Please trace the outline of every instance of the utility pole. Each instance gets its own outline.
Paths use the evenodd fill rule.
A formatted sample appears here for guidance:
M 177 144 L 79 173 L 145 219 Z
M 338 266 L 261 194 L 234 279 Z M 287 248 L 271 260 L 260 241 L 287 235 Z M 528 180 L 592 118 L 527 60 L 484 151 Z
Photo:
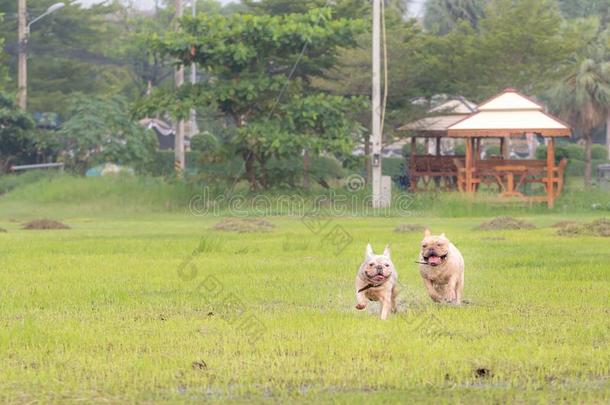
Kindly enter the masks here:
M 184 120 L 179 120 L 176 125 L 175 130 L 175 155 L 174 168 L 177 175 L 181 175 L 185 167 L 185 154 L 184 143 L 185 125 Z M 181 65 L 175 68 L 175 83 L 176 89 L 184 84 L 184 66 Z M 175 18 L 178 19 L 183 16 L 182 0 L 175 0 Z M 176 22 L 176 29 L 178 29 L 178 25 Z
M 196 112 L 193 107 L 190 111 L 189 135 L 191 139 L 195 135 L 196 127 L 197 127 L 196 120 Z M 192 85 L 196 84 L 197 78 L 196 67 L 196 63 L 193 61 L 190 66 L 190 81 Z M 193 19 L 196 15 L 196 0 L 191 0 L 191 9 Z
M 27 19 L 26 0 L 18 0 L 18 81 L 17 102 L 18 108 L 25 110 L 27 106 L 27 31 Z
M 373 208 L 378 208 L 382 206 L 381 189 L 381 176 L 382 170 L 381 163 L 381 143 L 382 139 L 381 128 L 381 105 L 380 72 L 381 68 L 380 61 L 380 34 L 381 0 L 373 0 L 372 44 L 372 115 L 371 126 L 372 154 L 371 158 L 372 174 L 372 202 Z
M 608 159 L 610 159 L 610 110 L 607 115 L 606 122 L 606 141 L 608 152 Z

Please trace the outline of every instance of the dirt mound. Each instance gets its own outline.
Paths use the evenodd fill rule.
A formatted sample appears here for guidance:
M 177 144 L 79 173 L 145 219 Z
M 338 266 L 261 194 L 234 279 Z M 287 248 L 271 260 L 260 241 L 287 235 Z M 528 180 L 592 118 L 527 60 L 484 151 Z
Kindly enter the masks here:
M 557 232 L 558 235 L 565 236 L 597 236 L 610 237 L 610 219 L 602 218 L 594 221 L 590 223 L 577 223 L 571 224 L 559 229 Z
M 0 233 L 5 233 L 8 231 L 5 229 L 0 227 Z
M 570 226 L 576 225 L 580 225 L 581 223 L 576 221 L 572 221 L 566 220 L 565 221 L 561 221 L 551 225 L 551 227 L 556 228 L 564 228 Z
M 69 226 L 58 221 L 53 220 L 49 219 L 36 219 L 38 220 L 33 220 L 23 225 L 22 229 L 31 230 L 40 230 L 61 229 L 70 229 Z
M 221 231 L 225 231 L 242 233 L 257 232 L 271 232 L 275 226 L 267 220 L 254 218 L 227 218 L 214 225 L 213 229 Z
M 425 228 L 424 226 L 418 224 L 414 224 L 402 223 L 404 224 L 399 224 L 395 227 L 394 232 L 400 233 L 419 232 L 423 232 Z
M 500 216 L 502 217 L 497 217 L 488 222 L 482 224 L 475 228 L 477 230 L 511 230 L 534 229 L 536 226 L 531 223 L 511 217 L 505 216 Z

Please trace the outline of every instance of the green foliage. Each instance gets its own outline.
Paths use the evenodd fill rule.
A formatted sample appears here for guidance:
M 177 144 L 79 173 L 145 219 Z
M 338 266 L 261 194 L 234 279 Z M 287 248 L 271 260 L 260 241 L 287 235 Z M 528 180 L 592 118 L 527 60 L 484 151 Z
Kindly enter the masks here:
M 558 3 L 563 15 L 568 18 L 580 18 L 593 16 L 597 16 L 602 21 L 608 22 L 610 7 L 608 0 L 559 0 Z
M 402 150 L 402 154 L 404 157 L 408 157 L 411 153 L 411 144 L 410 142 L 403 145 Z M 425 146 L 422 142 L 418 142 L 417 141 L 415 150 L 416 149 L 415 153 L 418 154 L 423 154 L 425 150 Z
M 573 160 L 575 161 L 569 161 L 566 170 L 566 176 L 577 176 L 582 178 L 584 174 L 586 169 L 585 162 L 583 161 Z M 594 176 L 596 176 L 597 171 L 597 167 L 602 164 L 606 164 L 610 163 L 610 161 L 606 160 L 598 159 L 591 159 L 591 169 Z
M 9 165 L 23 163 L 34 156 L 36 153 L 35 143 L 31 135 L 31 131 L 34 125 L 33 121 L 30 116 L 16 107 L 11 97 L 4 93 L 0 93 L 0 172 L 8 170 Z
M 609 158 L 609 152 L 607 146 L 603 145 L 595 144 L 593 146 L 592 144 L 592 149 L 591 153 L 592 159 L 604 160 L 608 160 Z
M 302 179 L 303 173 L 303 159 L 280 159 L 274 158 L 269 161 L 267 172 L 270 183 L 277 187 L 291 189 L 299 186 Z M 340 162 L 334 158 L 322 156 L 317 156 L 311 159 L 311 167 L 309 171 L 309 176 L 313 181 L 323 185 L 323 187 L 327 187 L 333 181 L 345 177 L 346 173 L 342 167 Z
M 54 170 L 31 170 L 23 173 L 15 174 L 4 174 L 0 175 L 0 195 L 7 193 L 13 190 L 32 183 L 40 182 L 39 187 L 42 183 L 42 180 L 50 179 L 58 175 L 58 172 Z
M 585 159 L 584 148 L 578 144 L 572 143 L 558 143 L 555 147 L 555 159 L 558 163 L 561 159 L 565 158 L 571 161 L 577 160 L 582 161 Z M 536 150 L 535 155 L 537 159 L 545 160 L 547 156 L 547 149 L 546 145 L 539 145 Z
M 565 60 L 569 51 L 561 34 L 562 19 L 555 3 L 551 0 L 492 0 L 485 10 L 485 18 L 480 21 L 480 39 L 474 52 L 476 56 L 480 91 L 484 94 L 491 95 L 506 87 L 515 87 L 529 94 L 535 94 L 546 87 L 551 79 L 556 78 L 556 65 Z
M 493 155 L 497 156 L 501 153 L 499 145 L 488 145 L 485 149 L 486 155 L 488 156 Z
M 608 33 L 606 32 L 598 35 L 582 49 L 577 50 L 568 67 L 568 72 L 564 78 L 553 86 L 549 93 L 552 107 L 558 114 L 575 128 L 585 141 L 585 183 L 591 184 L 593 171 L 591 157 L 592 136 L 595 128 L 604 124 L 610 112 L 610 62 L 607 57 L 609 48 Z
M 119 176 L 87 177 L 66 174 L 43 177 L 33 182 L 25 182 L 2 197 L 2 202 L 9 206 L 21 206 L 25 200 L 34 206 L 64 209 L 71 216 L 75 211 L 100 213 L 108 212 L 133 214 L 139 212 L 152 212 L 175 211 L 183 212 L 194 192 L 185 182 L 177 182 L 161 178 L 155 178 L 140 176 Z M 29 214 L 35 210 L 28 208 Z
M 5 88 L 7 87 L 9 80 L 7 65 L 7 56 L 4 51 L 5 42 L 4 38 L 0 33 L 0 92 L 4 92 L 8 90 Z M 4 19 L 4 15 L 0 11 L 0 27 L 2 24 Z
M 77 93 L 100 96 L 124 92 L 129 95 L 133 81 L 122 54 L 122 28 L 117 14 L 121 8 L 118 3 L 103 3 L 85 8 L 79 2 L 66 2 L 66 6 L 32 25 L 28 48 L 28 107 L 30 111 L 53 112 L 65 113 L 72 93 Z M 6 48 L 10 56 L 8 64 L 15 89 L 17 73 L 17 35 L 16 22 L 17 2 L 12 0 L 0 0 L 0 9 L 6 12 L 7 20 L 5 24 L 0 25 L 0 37 L 6 38 Z M 29 21 L 43 13 L 52 2 L 45 0 L 28 0 L 27 4 L 29 17 Z
M 566 176 L 583 176 L 585 172 L 586 161 L 585 150 L 582 146 L 574 143 L 558 143 L 555 148 L 555 162 L 557 163 L 564 158 L 568 160 L 566 171 Z M 608 163 L 608 150 L 604 145 L 592 145 L 592 154 L 591 169 L 593 173 L 596 173 L 597 166 L 601 164 Z M 536 150 L 536 159 L 541 159 L 545 160 L 547 155 L 547 149 L 545 145 L 540 145 Z
M 175 155 L 173 150 L 156 150 L 153 157 L 142 170 L 148 175 L 153 176 L 171 177 L 175 175 L 174 162 L 174 157 Z M 194 173 L 199 169 L 202 162 L 200 161 L 201 152 L 197 151 L 188 151 L 185 153 L 186 167 L 186 173 Z
M 463 21 L 469 24 L 472 28 L 476 28 L 480 19 L 483 17 L 485 0 L 428 0 L 425 4 L 424 25 L 427 30 L 436 35 L 444 35 L 456 28 L 459 23 Z
M 151 131 L 143 129 L 137 122 L 133 121 L 128 112 L 128 107 L 125 99 L 118 97 L 108 98 L 94 98 L 83 96 L 76 96 L 71 101 L 69 111 L 71 118 L 64 123 L 58 134 L 65 143 L 65 147 L 68 152 L 63 158 L 68 164 L 79 172 L 83 172 L 92 165 L 104 162 L 110 162 L 123 165 L 127 165 L 141 171 L 149 164 L 153 157 L 157 144 L 156 136 Z
M 359 128 L 347 115 L 360 100 L 320 94 L 306 94 L 304 88 L 309 76 L 318 74 L 335 60 L 337 46 L 353 43 L 354 34 L 363 26 L 360 22 L 333 18 L 330 9 L 315 9 L 303 14 L 291 14 L 283 16 L 251 15 L 200 15 L 195 18 L 186 18 L 181 21 L 181 31 L 167 33 L 156 41 L 156 49 L 178 59 L 185 64 L 196 63 L 210 75 L 208 81 L 193 85 L 182 86 L 178 91 L 160 90 L 143 101 L 143 112 L 167 111 L 177 118 L 184 118 L 192 106 L 203 105 L 215 107 L 224 117 L 230 119 L 235 129 L 226 140 L 225 156 L 241 156 L 245 162 L 246 175 L 253 188 L 270 186 L 266 165 L 270 158 L 297 156 L 303 149 L 326 150 L 335 153 L 344 153 L 350 149 L 352 134 Z M 289 81 L 287 75 L 293 72 L 293 80 Z

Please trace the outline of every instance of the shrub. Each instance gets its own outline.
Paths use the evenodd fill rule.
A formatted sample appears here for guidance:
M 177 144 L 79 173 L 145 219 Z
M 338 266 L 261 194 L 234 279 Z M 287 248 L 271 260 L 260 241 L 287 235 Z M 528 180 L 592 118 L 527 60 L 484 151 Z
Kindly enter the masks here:
M 592 146 L 592 159 L 603 160 L 607 160 L 608 158 L 608 149 L 605 145 L 595 144 L 593 145 Z
M 401 164 L 406 164 L 406 160 L 402 158 L 384 158 L 382 164 L 382 174 L 385 175 L 394 177 L 403 174 L 401 170 Z
M 129 106 L 127 100 L 121 97 L 106 98 L 78 95 L 72 97 L 69 108 L 70 118 L 64 122 L 61 129 L 57 134 L 64 142 L 64 149 L 71 153 L 64 153 L 63 158 L 67 165 L 82 173 L 91 166 L 107 162 L 130 166 L 140 172 L 144 172 L 153 159 L 157 145 L 157 139 L 152 131 L 145 129 L 129 115 Z
M 267 167 L 268 180 L 272 186 L 282 187 L 286 186 L 293 187 L 298 186 L 302 179 L 303 171 L 303 158 L 287 159 L 274 159 L 269 160 Z M 331 180 L 340 178 L 345 176 L 346 172 L 339 161 L 333 157 L 322 156 L 311 157 L 310 166 L 310 178 L 313 183 L 317 181 L 323 184 L 327 184 Z
M 411 153 L 411 143 L 409 142 L 402 146 L 402 152 L 403 156 L 408 157 Z M 423 154 L 425 150 L 425 146 L 422 142 L 418 142 L 416 146 L 416 153 L 419 154 Z
M 174 172 L 174 150 L 157 150 L 154 155 L 153 159 L 145 166 L 144 172 L 149 175 L 154 176 L 171 176 Z M 185 153 L 186 167 L 186 171 L 195 171 L 199 165 L 199 152 L 195 151 L 189 151 Z
M 566 170 L 566 175 L 571 176 L 583 176 L 584 174 L 585 162 L 577 160 L 569 160 Z M 609 163 L 608 161 L 602 160 L 592 159 L 592 173 L 595 177 L 597 172 L 597 167 L 601 164 Z
M 575 160 L 580 161 L 584 161 L 584 148 L 577 144 L 571 143 L 558 143 L 555 147 L 555 159 L 558 163 L 561 159 L 566 158 L 570 161 L 574 161 Z M 539 145 L 536 151 L 535 155 L 537 159 L 546 159 L 547 155 L 547 149 L 546 145 Z
M 456 143 L 454 150 L 454 154 L 459 156 L 460 155 L 464 156 L 466 148 L 464 143 L 458 143 L 457 145 Z
M 498 145 L 488 145 L 485 150 L 487 156 L 494 155 L 500 155 L 500 146 Z

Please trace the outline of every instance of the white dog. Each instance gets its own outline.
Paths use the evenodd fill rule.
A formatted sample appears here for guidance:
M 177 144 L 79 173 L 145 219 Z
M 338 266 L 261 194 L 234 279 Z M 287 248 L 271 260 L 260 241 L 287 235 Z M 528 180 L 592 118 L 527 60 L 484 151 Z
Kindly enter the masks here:
M 356 308 L 363 311 L 369 301 L 380 301 L 381 305 L 380 319 L 384 320 L 387 318 L 389 311 L 396 312 L 398 291 L 397 284 L 398 276 L 394 265 L 391 259 L 390 249 L 387 245 L 382 255 L 375 255 L 370 244 L 366 246 L 365 259 L 359 269 L 356 279 L 356 297 L 357 303 Z

